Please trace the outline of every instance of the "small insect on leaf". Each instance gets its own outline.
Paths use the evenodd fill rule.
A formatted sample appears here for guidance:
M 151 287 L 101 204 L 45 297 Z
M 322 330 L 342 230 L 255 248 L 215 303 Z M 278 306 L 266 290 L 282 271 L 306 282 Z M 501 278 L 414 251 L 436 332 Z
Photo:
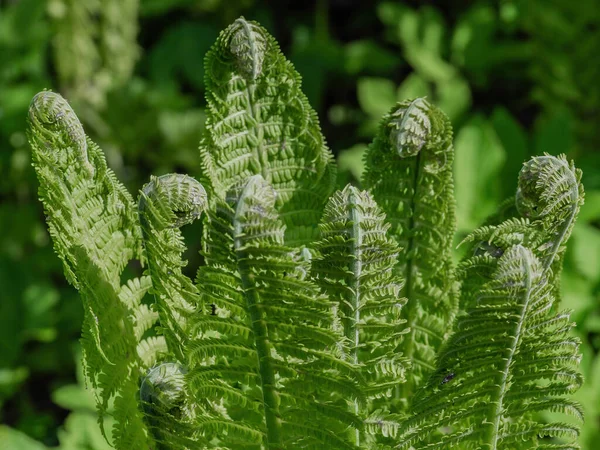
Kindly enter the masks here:
M 453 372 L 449 372 L 444 378 L 441 382 L 440 385 L 443 385 L 449 382 L 453 379 L 455 378 L 456 374 Z
M 209 305 L 211 306 L 211 315 L 216 315 L 216 305 L 214 304 Z

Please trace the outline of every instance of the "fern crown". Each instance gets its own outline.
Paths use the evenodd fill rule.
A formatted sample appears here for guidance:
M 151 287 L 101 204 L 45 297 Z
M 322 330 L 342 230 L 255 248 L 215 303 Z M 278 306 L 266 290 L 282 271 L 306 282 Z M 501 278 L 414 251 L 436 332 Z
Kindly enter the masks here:
M 513 200 L 465 239 L 466 257 L 456 265 L 452 257 L 455 222 L 453 129 L 445 113 L 422 97 L 397 103 L 383 118 L 365 157 L 366 171 L 360 187 L 349 185 L 335 191 L 336 167 L 320 130 L 318 119 L 301 90 L 301 77 L 261 25 L 239 18 L 221 34 L 205 58 L 207 118 L 199 153 L 200 179 L 181 174 L 154 175 L 134 199 L 107 166 L 101 149 L 90 139 L 68 102 L 56 92 L 44 91 L 34 96 L 29 112 L 29 138 L 50 234 L 68 280 L 79 290 L 85 313 L 81 341 L 86 376 L 96 395 L 101 428 L 108 414 L 115 418 L 110 442 L 115 448 L 131 450 L 234 449 L 472 449 L 575 449 L 583 410 L 571 396 L 584 383 L 578 369 L 581 358 L 568 311 L 561 309 L 558 284 L 567 243 L 583 200 L 580 170 L 562 156 L 539 156 L 525 162 Z M 202 220 L 202 262 L 194 278 L 189 276 L 181 227 Z M 128 280 L 123 271 L 132 260 L 140 261 L 144 272 Z

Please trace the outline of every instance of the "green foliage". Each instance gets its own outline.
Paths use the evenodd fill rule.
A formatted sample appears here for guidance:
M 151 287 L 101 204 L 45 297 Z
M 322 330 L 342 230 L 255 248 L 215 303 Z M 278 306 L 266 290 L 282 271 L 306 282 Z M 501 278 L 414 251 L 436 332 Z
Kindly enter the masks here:
M 536 418 L 535 414 L 540 411 L 554 411 L 572 415 L 582 422 L 583 413 L 579 405 L 566 397 L 581 387 L 582 379 L 577 369 L 581 357 L 578 352 L 579 340 L 568 335 L 572 325 L 568 313 L 551 314 L 554 298 L 550 291 L 550 286 L 544 279 L 544 266 L 528 248 L 517 244 L 511 247 L 499 258 L 474 256 L 477 262 L 472 262 L 491 272 L 491 276 L 482 278 L 475 300 L 458 319 L 453 334 L 439 355 L 437 363 L 438 370 L 415 400 L 412 416 L 401 424 L 398 439 L 401 443 L 398 448 L 421 448 L 424 443 L 433 447 L 445 448 L 455 444 L 463 448 L 484 448 L 488 449 L 509 448 L 574 448 L 579 434 L 578 426 L 560 422 L 545 423 Z M 544 441 L 549 437 L 566 438 L 558 446 Z M 442 434 L 437 431 L 445 428 L 449 430 Z M 473 275 L 469 284 L 474 284 Z
M 100 150 L 86 135 L 71 107 L 60 95 L 45 90 L 34 97 L 29 110 L 29 137 L 50 233 L 68 279 L 80 292 L 84 307 L 82 345 L 85 373 L 96 393 L 101 429 L 109 407 L 113 408 L 112 444 L 118 449 L 261 448 L 418 448 L 458 443 L 468 448 L 514 448 L 525 436 L 528 448 L 566 448 L 577 440 L 578 426 L 537 417 L 544 410 L 584 417 L 579 404 L 567 397 L 580 387 L 578 340 L 568 336 L 572 326 L 568 313 L 556 313 L 559 277 L 566 243 L 583 200 L 580 172 L 563 157 L 544 156 L 532 159 L 521 169 L 514 207 L 505 209 L 467 239 L 476 242 L 457 272 L 453 267 L 450 247 L 455 229 L 452 130 L 448 117 L 422 98 L 401 102 L 385 115 L 365 159 L 364 183 L 369 192 L 348 185 L 325 202 L 332 185 L 334 171 L 314 114 L 299 89 L 300 78 L 279 51 L 274 39 L 256 23 L 239 18 L 222 33 L 206 58 L 206 81 L 209 112 L 200 150 L 205 187 L 191 176 L 172 174 L 155 177 L 141 190 L 136 215 L 132 198 L 108 168 Z M 202 261 L 195 284 L 183 271 L 186 245 L 179 229 L 204 214 Z M 148 266 L 145 276 L 123 282 L 125 266 L 135 258 Z M 147 291 L 155 295 L 150 307 L 142 300 Z M 321 215 L 317 241 L 311 229 Z
M 277 204 L 286 225 L 286 241 L 301 244 L 311 237 L 325 200 L 332 190 L 335 177 L 331 154 L 325 146 L 319 127 L 317 116 L 300 90 L 300 76 L 282 55 L 275 41 L 262 27 L 239 18 L 220 35 L 205 61 L 208 110 L 205 134 L 200 151 L 205 183 L 216 197 L 224 198 L 227 192 L 254 174 L 260 174 L 277 192 Z
M 80 292 L 84 307 L 84 322 L 81 341 L 86 375 L 98 393 L 100 417 L 106 413 L 110 400 L 115 398 L 115 404 L 136 404 L 137 383 L 134 376 L 143 364 L 137 352 L 136 315 L 141 299 L 149 287 L 149 279 L 133 279 L 121 287 L 121 273 L 131 258 L 141 258 L 141 234 L 132 198 L 107 167 L 101 151 L 85 134 L 79 121 L 68 104 L 60 95 L 44 91 L 33 97 L 29 112 L 30 140 L 33 150 L 33 163 L 40 182 L 40 196 L 45 207 L 49 230 L 54 242 L 56 252 L 63 261 L 65 276 Z M 140 412 L 129 407 L 116 409 L 115 443 L 125 448 L 134 442 L 145 442 Z
M 581 339 L 583 386 L 574 395 L 584 408 L 586 418 L 579 441 L 582 448 L 594 449 L 599 437 L 600 397 L 598 291 L 600 273 L 599 154 L 594 143 L 594 115 L 599 106 L 594 83 L 599 73 L 594 58 L 599 18 L 594 0 L 574 4 L 565 0 L 535 3 L 513 0 L 492 4 L 486 1 L 405 5 L 383 1 L 353 5 L 340 1 L 294 4 L 256 0 L 144 0 L 126 2 L 131 9 L 118 11 L 112 7 L 125 2 L 23 0 L 0 2 L 0 227 L 0 283 L 3 287 L 0 315 L 0 418 L 7 426 L 0 433 L 0 447 L 22 445 L 105 450 L 109 446 L 98 427 L 91 382 L 75 376 L 84 310 L 75 290 L 64 281 L 62 260 L 55 255 L 45 224 L 23 123 L 33 95 L 51 85 L 67 96 L 92 139 L 103 147 L 107 163 L 133 194 L 154 174 L 187 173 L 200 180 L 197 149 L 206 116 L 203 57 L 222 30 L 241 14 L 258 19 L 275 36 L 303 79 L 302 88 L 319 117 L 322 129 L 338 160 L 338 190 L 350 182 L 358 186 L 365 171 L 364 154 L 382 116 L 398 102 L 424 96 L 450 116 L 456 137 L 454 170 L 458 230 L 456 244 L 495 211 L 502 200 L 515 195 L 513 184 L 524 161 L 534 155 L 566 153 L 582 170 L 587 196 L 566 250 L 560 254 L 560 304 L 554 312 L 567 308 L 577 325 L 572 332 Z M 137 371 L 141 380 L 153 366 L 172 362 L 165 338 L 169 329 L 158 322 L 161 293 L 144 296 L 135 312 L 137 348 L 144 368 Z M 184 252 L 165 255 L 186 278 L 206 263 L 199 253 L 204 225 L 197 221 L 180 229 Z M 398 427 L 395 418 L 377 410 L 368 417 L 360 445 L 375 431 L 381 444 L 395 444 L 394 439 L 380 436 Z M 498 252 L 497 248 L 521 242 L 484 234 L 453 252 L 455 259 L 478 252 Z M 132 259 L 121 274 L 121 284 L 151 271 L 143 253 L 140 262 Z M 298 270 L 311 274 L 318 257 L 310 238 L 298 259 L 312 262 Z M 520 217 L 509 199 L 500 206 L 502 213 L 484 224 L 497 226 L 508 217 Z M 61 36 L 65 51 L 71 51 L 75 42 L 86 45 L 76 58 L 61 59 L 55 43 Z M 109 442 L 113 442 L 113 404 L 110 400 L 103 422 Z M 528 238 L 534 248 L 545 239 L 530 219 Z M 161 430 L 192 436 L 183 423 L 169 425 L 163 420 Z M 12 436 L 25 434 L 36 440 L 13 444 Z M 562 421 L 557 412 L 542 415 L 544 421 Z M 108 41 L 118 44 L 119 53 L 109 53 Z M 67 68 L 82 75 L 75 85 Z M 179 277 L 171 282 L 199 284 Z M 407 366 L 403 374 L 410 380 L 413 371 Z M 211 305 L 202 303 L 203 312 L 211 313 Z M 317 239 L 317 220 L 310 224 Z M 195 295 L 180 295 L 195 302 Z
M 407 404 L 416 389 L 433 370 L 437 351 L 445 338 L 456 310 L 451 249 L 455 226 L 455 205 L 453 189 L 453 164 L 452 129 L 447 116 L 422 98 L 400 103 L 384 116 L 374 141 L 366 154 L 366 170 L 363 183 L 372 193 L 375 200 L 383 209 L 391 226 L 391 233 L 402 250 L 397 259 L 396 273 L 406 281 L 401 293 L 410 300 L 402 312 L 410 331 L 398 350 L 412 362 L 412 370 L 407 380 L 395 395 Z

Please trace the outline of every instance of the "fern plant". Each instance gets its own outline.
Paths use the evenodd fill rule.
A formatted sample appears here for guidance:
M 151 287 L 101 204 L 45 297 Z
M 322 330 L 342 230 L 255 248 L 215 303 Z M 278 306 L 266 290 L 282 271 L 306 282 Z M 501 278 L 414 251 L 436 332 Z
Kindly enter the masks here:
M 538 156 L 524 165 L 515 196 L 486 224 L 467 237 L 467 257 L 455 268 L 451 256 L 454 222 L 452 127 L 444 113 L 423 98 L 399 103 L 382 120 L 378 133 L 367 154 L 363 188 L 348 186 L 334 193 L 335 167 L 320 132 L 317 118 L 300 89 L 300 77 L 278 49 L 276 41 L 259 25 L 240 18 L 223 32 L 206 58 L 207 126 L 200 147 L 201 181 L 179 173 L 154 177 L 140 191 L 137 205 L 107 166 L 101 150 L 88 138 L 70 105 L 58 94 L 45 90 L 34 97 L 29 112 L 29 137 L 50 233 L 68 279 L 81 293 L 85 314 L 81 340 L 86 374 L 96 393 L 100 417 L 112 407 L 116 421 L 111 443 L 118 449 L 283 449 L 488 448 L 575 448 L 581 409 L 569 396 L 583 383 L 577 369 L 580 357 L 568 313 L 560 309 L 558 283 L 565 246 L 583 199 L 580 171 L 562 157 Z M 203 220 L 202 263 L 194 280 L 185 275 L 185 243 L 179 228 L 198 219 Z M 123 281 L 124 266 L 137 258 L 146 271 L 141 277 Z M 574 416 L 574 422 L 549 418 L 549 412 Z

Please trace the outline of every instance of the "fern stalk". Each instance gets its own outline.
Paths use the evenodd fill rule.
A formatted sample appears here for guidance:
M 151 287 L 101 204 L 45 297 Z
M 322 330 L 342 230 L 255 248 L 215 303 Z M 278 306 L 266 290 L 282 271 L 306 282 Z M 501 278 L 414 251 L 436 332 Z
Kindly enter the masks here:
M 363 183 L 384 211 L 391 226 L 391 234 L 403 250 L 399 253 L 397 272 L 405 281 L 401 294 L 409 300 L 402 313 L 411 331 L 399 350 L 412 362 L 413 369 L 406 382 L 397 392 L 397 398 L 403 399 L 405 407 L 414 391 L 434 369 L 436 352 L 444 339 L 456 309 L 456 299 L 452 270 L 451 247 L 455 226 L 452 165 L 453 161 L 452 128 L 446 115 L 422 98 L 398 103 L 382 120 L 378 133 L 366 155 L 367 166 Z

